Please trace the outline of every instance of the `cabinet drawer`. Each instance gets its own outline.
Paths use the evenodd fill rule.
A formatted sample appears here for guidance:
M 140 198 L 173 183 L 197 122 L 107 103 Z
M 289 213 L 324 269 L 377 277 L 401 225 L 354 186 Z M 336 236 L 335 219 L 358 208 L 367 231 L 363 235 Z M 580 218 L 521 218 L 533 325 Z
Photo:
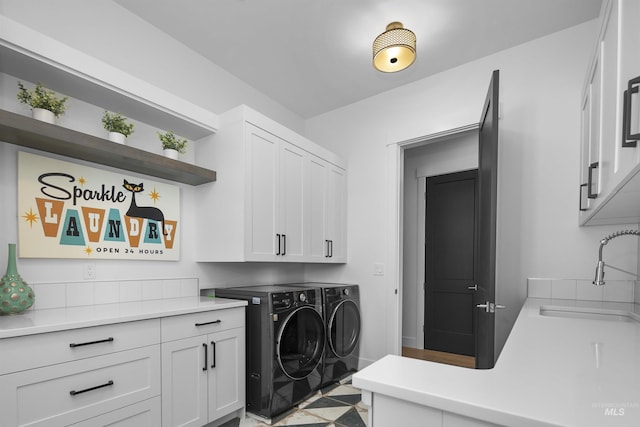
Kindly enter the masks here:
M 161 401 L 160 396 L 99 416 L 74 424 L 69 427 L 101 427 L 105 426 L 114 427 L 157 427 L 161 425 Z
M 230 309 L 216 310 L 192 314 L 161 318 L 161 330 L 162 342 L 191 337 L 245 326 L 245 316 L 244 307 L 239 307 Z
M 160 345 L 155 345 L 62 364 L 5 375 L 0 378 L 0 412 L 3 416 L 3 424 L 14 426 L 45 426 L 50 427 L 65 426 L 160 395 Z
M 115 352 L 160 343 L 160 319 L 147 320 L 84 328 L 4 339 L 0 340 L 0 353 L 4 362 L 0 365 L 0 375 L 13 372 L 107 354 Z

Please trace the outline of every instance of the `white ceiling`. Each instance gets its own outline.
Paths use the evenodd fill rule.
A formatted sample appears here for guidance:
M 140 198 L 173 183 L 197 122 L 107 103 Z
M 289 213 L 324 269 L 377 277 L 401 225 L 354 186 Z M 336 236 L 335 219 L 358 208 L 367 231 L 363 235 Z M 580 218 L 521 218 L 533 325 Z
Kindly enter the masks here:
M 595 18 L 599 15 L 602 0 L 186 0 L 116 0 L 116 2 L 306 119 L 490 54 Z M 400 21 L 417 35 L 417 60 L 409 69 L 393 74 L 380 73 L 372 67 L 372 41 L 391 21 Z

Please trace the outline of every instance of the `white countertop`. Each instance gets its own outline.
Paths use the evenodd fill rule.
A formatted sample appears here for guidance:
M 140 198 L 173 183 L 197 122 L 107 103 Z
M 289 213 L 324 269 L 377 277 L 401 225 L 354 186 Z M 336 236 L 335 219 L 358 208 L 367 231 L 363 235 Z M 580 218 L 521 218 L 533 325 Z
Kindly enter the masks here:
M 109 324 L 141 320 L 199 312 L 246 306 L 246 301 L 218 298 L 200 297 L 176 298 L 84 306 L 49 309 L 29 310 L 17 315 L 0 316 L 0 339 L 12 337 Z
M 539 299 L 529 298 L 525 303 L 495 367 L 490 370 L 476 370 L 388 355 L 352 376 L 354 385 L 370 392 L 383 394 L 419 404 L 501 425 L 522 427 L 559 426 L 593 427 L 612 426 L 640 426 L 640 323 L 629 318 L 640 319 L 640 308 L 635 304 Z M 619 315 L 616 321 L 588 318 L 572 318 L 541 315 L 541 307 L 584 307 L 590 310 Z

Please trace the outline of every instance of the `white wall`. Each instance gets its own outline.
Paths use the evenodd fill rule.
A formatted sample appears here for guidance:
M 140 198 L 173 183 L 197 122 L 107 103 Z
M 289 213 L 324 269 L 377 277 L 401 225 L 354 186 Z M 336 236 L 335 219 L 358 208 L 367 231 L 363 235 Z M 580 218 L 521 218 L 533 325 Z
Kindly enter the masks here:
M 403 345 L 419 349 L 423 343 L 421 324 L 424 318 L 424 292 L 422 284 L 424 283 L 424 222 L 425 218 L 424 199 L 424 178 L 473 169 L 478 167 L 478 130 L 467 132 L 422 146 L 406 150 L 404 165 L 403 259 L 402 326 Z M 422 180 L 422 185 L 418 186 L 420 180 Z
M 501 311 L 496 323 L 497 347 L 501 349 L 526 294 L 526 277 L 591 278 L 597 257 L 598 240 L 618 227 L 599 227 L 581 228 L 577 226 L 578 176 L 580 125 L 580 94 L 588 62 L 595 43 L 597 24 L 593 21 L 484 58 L 314 118 L 307 121 L 307 136 L 346 158 L 349 163 L 348 265 L 341 268 L 307 267 L 306 278 L 357 281 L 363 289 L 363 359 L 374 360 L 391 351 L 381 333 L 397 314 L 387 308 L 389 300 L 397 298 L 392 277 L 373 275 L 373 263 L 393 261 L 385 258 L 385 236 L 388 219 L 382 206 L 391 184 L 386 178 L 387 145 L 478 123 L 492 70 L 501 69 L 500 93 L 502 106 L 500 125 L 497 280 L 497 301 L 508 306 L 508 310 Z M 607 255 L 634 272 L 637 262 L 637 242 L 621 241 Z

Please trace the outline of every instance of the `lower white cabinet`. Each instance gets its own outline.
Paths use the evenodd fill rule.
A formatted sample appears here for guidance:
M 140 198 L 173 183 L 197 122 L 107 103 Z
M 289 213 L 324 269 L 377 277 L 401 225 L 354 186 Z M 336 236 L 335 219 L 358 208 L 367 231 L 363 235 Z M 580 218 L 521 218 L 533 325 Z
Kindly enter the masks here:
M 472 418 L 430 407 L 425 406 L 377 393 L 372 393 L 372 405 L 369 409 L 369 427 L 383 427 L 395 425 L 420 426 L 445 427 L 500 427 L 499 425 Z
M 244 309 L 231 309 L 218 312 L 202 313 L 163 319 L 163 330 L 172 331 L 162 337 L 172 338 L 180 335 L 180 326 L 184 329 L 183 336 L 192 335 L 194 327 L 201 328 L 202 334 L 173 340 L 162 343 L 162 427 L 187 426 L 199 427 L 245 407 L 245 344 Z M 240 318 L 243 323 L 237 328 Z
M 0 376 L 0 412 L 3 426 L 30 426 L 63 427 L 87 421 L 88 425 L 99 425 L 90 419 L 161 395 L 160 368 L 159 320 L 141 322 L 129 322 L 127 334 L 119 325 L 113 325 L 13 338 L 1 340 L 2 347 L 17 349 L 10 356 L 23 359 L 19 369 Z M 138 345 L 128 338 L 136 333 L 149 333 L 148 337 L 141 337 Z M 48 362 L 41 356 L 51 354 L 53 359 L 68 360 L 63 363 Z M 61 355 L 63 346 L 69 350 L 68 356 Z M 88 356 L 82 358 L 75 353 L 76 349 Z M 29 341 L 29 346 L 15 347 Z M 39 339 L 48 344 L 38 346 Z M 77 340 L 80 336 L 85 337 L 84 341 Z M 55 337 L 55 341 L 50 340 L 51 335 Z
M 72 425 L 69 427 L 102 427 L 106 426 L 113 427 L 157 427 L 161 425 L 161 398 L 158 396 L 153 398 L 89 419 Z
M 121 427 L 200 426 L 230 419 L 235 411 L 240 416 L 244 415 L 245 397 L 245 328 L 244 306 L 181 315 L 0 339 L 0 426 L 5 427 L 100 427 L 104 426 Z

